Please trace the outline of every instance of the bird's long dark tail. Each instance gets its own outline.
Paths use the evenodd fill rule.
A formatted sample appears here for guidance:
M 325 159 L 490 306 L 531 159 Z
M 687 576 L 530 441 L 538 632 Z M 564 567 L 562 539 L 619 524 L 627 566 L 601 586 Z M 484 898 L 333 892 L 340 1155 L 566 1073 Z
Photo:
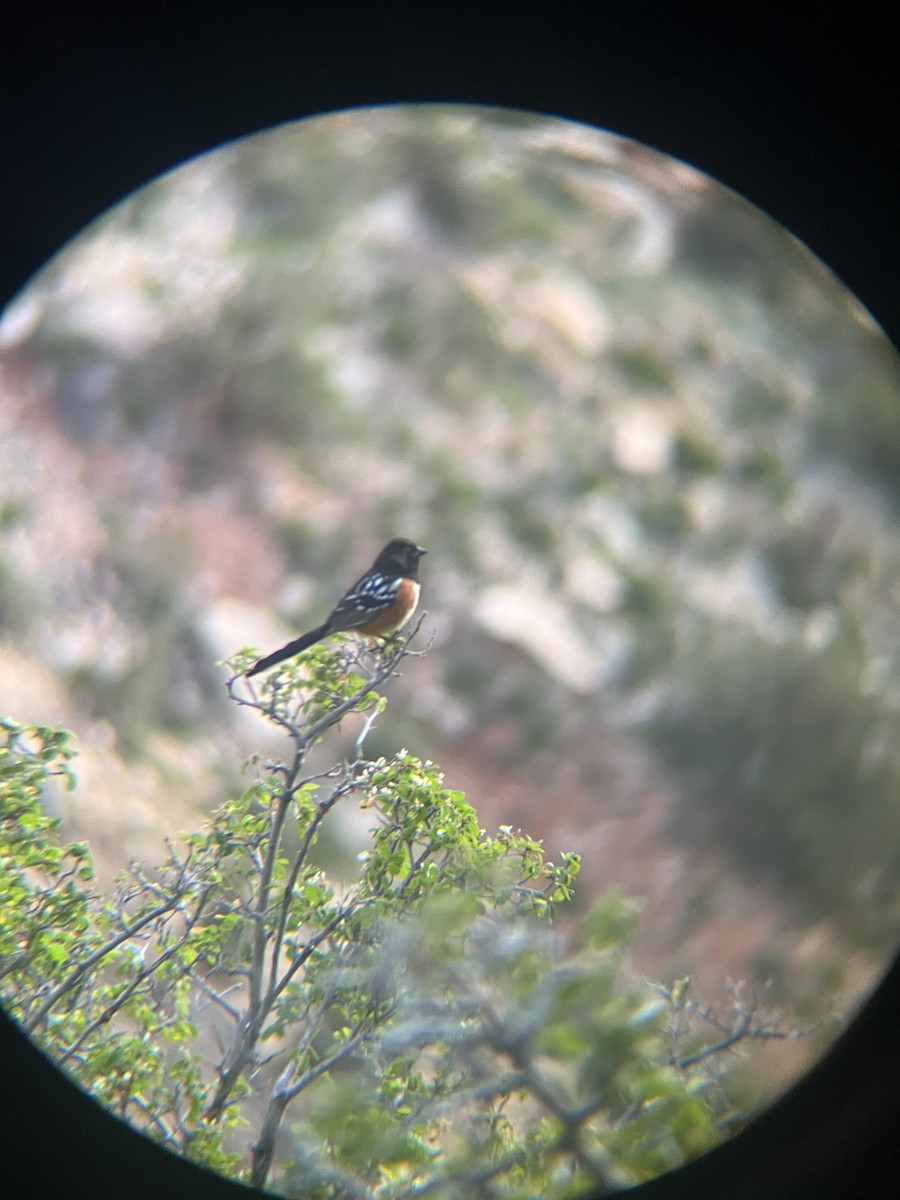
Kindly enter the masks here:
M 327 622 L 322 625 L 298 638 L 269 655 L 258 660 L 246 674 L 248 678 L 268 669 L 287 659 L 296 655 L 322 639 L 330 632 Z

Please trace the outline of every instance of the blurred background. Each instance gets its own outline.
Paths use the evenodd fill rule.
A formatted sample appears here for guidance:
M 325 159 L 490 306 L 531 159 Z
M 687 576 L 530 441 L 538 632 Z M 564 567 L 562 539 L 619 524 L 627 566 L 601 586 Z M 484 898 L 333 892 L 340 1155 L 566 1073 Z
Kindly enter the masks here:
M 734 979 L 765 985 L 805 1023 L 854 1010 L 895 948 L 899 905 L 900 732 L 898 680 L 900 581 L 900 363 L 879 329 L 833 276 L 782 228 L 707 178 L 648 149 L 578 125 L 494 109 L 422 107 L 355 111 L 284 127 L 194 160 L 122 202 L 64 250 L 5 312 L 0 331 L 0 710 L 18 720 L 63 724 L 78 734 L 80 790 L 48 797 L 70 836 L 90 839 L 104 884 L 132 857 L 162 859 L 164 834 L 193 827 L 240 782 L 244 755 L 279 752 L 265 725 L 227 704 L 219 660 L 249 643 L 267 651 L 320 619 L 391 535 L 407 535 L 430 549 L 422 570 L 429 656 L 408 662 L 367 748 L 374 755 L 404 746 L 443 765 L 448 785 L 464 789 L 488 832 L 505 823 L 585 858 L 576 913 L 607 887 L 645 898 L 635 963 L 653 980 L 690 975 L 711 1001 Z M 769 1046 L 756 1066 L 773 1092 L 792 1079 L 827 1037 Z M 351 871 L 359 829 L 348 821 L 345 844 L 329 851 Z

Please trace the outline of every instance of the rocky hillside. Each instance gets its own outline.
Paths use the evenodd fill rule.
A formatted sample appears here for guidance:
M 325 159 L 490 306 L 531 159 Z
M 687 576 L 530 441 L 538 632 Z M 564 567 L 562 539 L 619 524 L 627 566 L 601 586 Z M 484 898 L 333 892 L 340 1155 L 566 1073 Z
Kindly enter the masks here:
M 0 331 L 0 708 L 19 719 L 66 723 L 80 735 L 82 789 L 72 798 L 53 797 L 76 832 L 92 837 L 107 879 L 131 854 L 154 858 L 164 832 L 192 825 L 238 779 L 242 760 L 267 734 L 227 706 L 218 661 L 248 642 L 268 649 L 323 612 L 390 534 L 407 534 L 430 548 L 423 570 L 431 653 L 405 672 L 371 750 L 406 745 L 441 762 L 491 827 L 505 822 L 585 855 L 585 890 L 614 885 L 646 897 L 641 966 L 657 977 L 691 969 L 712 992 L 729 976 L 765 979 L 811 1014 L 855 1000 L 893 948 L 897 916 L 898 650 L 900 439 L 898 360 L 869 318 L 796 240 L 707 179 L 648 150 L 572 125 L 503 112 L 425 108 L 351 113 L 273 131 L 188 164 L 123 202 L 59 255 L 6 313 Z

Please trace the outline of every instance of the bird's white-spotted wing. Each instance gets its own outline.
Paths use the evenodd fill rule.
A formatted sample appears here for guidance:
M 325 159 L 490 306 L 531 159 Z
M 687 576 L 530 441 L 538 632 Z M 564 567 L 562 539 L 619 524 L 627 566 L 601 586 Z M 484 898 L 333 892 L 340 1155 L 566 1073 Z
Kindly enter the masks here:
M 396 601 L 402 581 L 401 577 L 369 573 L 357 582 L 338 604 L 329 619 L 329 624 L 333 630 L 350 630 L 366 623 L 390 607 Z

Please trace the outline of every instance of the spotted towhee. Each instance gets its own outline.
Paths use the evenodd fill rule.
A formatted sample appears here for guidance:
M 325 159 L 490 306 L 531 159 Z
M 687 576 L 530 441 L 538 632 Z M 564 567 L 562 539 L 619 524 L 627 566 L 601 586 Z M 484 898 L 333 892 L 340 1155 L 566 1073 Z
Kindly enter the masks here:
M 271 654 L 257 661 L 247 673 L 248 678 L 299 653 L 335 632 L 350 631 L 369 637 L 387 637 L 401 628 L 412 616 L 417 606 L 419 596 L 418 563 L 426 551 L 408 539 L 396 537 L 384 547 L 369 570 L 344 595 L 325 622 Z

